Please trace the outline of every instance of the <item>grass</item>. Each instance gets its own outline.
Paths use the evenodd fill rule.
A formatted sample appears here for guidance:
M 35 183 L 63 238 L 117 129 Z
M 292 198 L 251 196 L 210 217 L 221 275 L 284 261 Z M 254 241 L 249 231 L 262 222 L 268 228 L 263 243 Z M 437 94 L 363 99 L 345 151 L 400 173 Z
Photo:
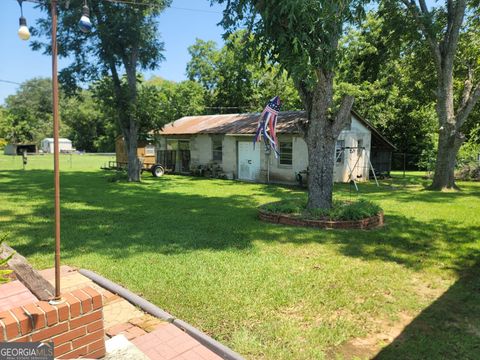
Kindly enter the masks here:
M 167 311 L 201 329 L 248 358 L 257 359 L 297 359 L 352 358 L 358 349 L 344 346 L 356 338 L 370 338 L 375 334 L 387 334 L 407 317 L 408 325 L 393 343 L 386 342 L 378 358 L 476 358 L 480 350 L 480 268 L 478 264 L 480 252 L 480 183 L 460 183 L 462 192 L 439 193 L 424 191 L 421 175 L 413 173 L 384 182 L 379 189 L 373 184 L 360 184 L 358 195 L 347 185 L 335 185 L 335 197 L 341 200 L 367 199 L 379 204 L 385 210 L 387 226 L 375 231 L 323 231 L 267 224 L 257 220 L 257 206 L 270 202 L 304 197 L 305 193 L 299 189 L 229 181 L 173 176 L 154 179 L 147 173 L 142 184 L 107 181 L 114 175 L 97 170 L 109 158 L 92 156 L 65 156 L 61 158 L 62 176 L 62 260 L 64 264 L 91 269 L 137 292 Z M 21 158 L 0 156 L 0 232 L 8 232 L 10 244 L 39 268 L 53 267 L 53 181 L 51 168 L 52 158 L 48 156 L 31 156 L 26 171 L 21 170 Z

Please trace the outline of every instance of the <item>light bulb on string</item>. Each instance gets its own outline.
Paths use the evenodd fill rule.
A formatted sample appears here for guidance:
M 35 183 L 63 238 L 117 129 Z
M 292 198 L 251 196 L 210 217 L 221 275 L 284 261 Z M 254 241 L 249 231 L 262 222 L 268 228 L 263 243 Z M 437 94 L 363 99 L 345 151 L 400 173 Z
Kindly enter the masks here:
M 82 15 L 78 24 L 79 27 L 81 31 L 85 33 L 89 33 L 90 32 L 92 28 L 92 24 L 90 20 L 90 14 L 89 9 L 87 3 L 87 1 L 85 0 L 84 5 L 82 9 Z
M 17 32 L 20 39 L 25 41 L 29 40 L 30 36 L 30 32 L 27 26 L 27 23 L 25 18 L 23 15 L 23 0 L 18 0 L 21 12 L 21 16 L 19 19 L 19 27 L 18 32 Z

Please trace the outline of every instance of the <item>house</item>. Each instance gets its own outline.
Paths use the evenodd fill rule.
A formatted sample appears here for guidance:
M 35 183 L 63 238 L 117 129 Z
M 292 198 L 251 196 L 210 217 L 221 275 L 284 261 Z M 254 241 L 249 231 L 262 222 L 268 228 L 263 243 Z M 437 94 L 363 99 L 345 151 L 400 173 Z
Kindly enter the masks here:
M 21 155 L 25 152 L 30 153 L 35 153 L 37 152 L 37 148 L 36 144 L 26 143 L 10 143 L 5 146 L 4 150 L 4 154 L 7 155 Z
M 53 153 L 54 151 L 54 139 L 52 138 L 46 138 L 41 141 L 40 148 L 44 153 Z M 72 146 L 72 141 L 68 139 L 64 138 L 59 138 L 59 151 L 62 152 L 70 152 L 74 150 Z
M 216 165 L 220 166 L 227 178 L 261 182 L 296 183 L 299 175 L 305 176 L 308 166 L 307 145 L 298 130 L 297 123 L 306 120 L 305 112 L 301 111 L 279 112 L 277 127 L 280 155 L 277 159 L 273 154 L 267 154 L 263 143 L 258 143 L 253 147 L 253 139 L 260 113 L 195 116 L 184 117 L 166 125 L 159 134 L 157 160 L 178 173 L 188 173 L 197 167 Z M 334 181 L 346 182 L 352 179 L 360 181 L 368 179 L 370 170 L 369 159 L 376 172 L 389 173 L 391 166 L 391 156 L 395 147 L 370 124 L 355 112 L 352 112 L 351 121 L 338 137 L 335 155 Z

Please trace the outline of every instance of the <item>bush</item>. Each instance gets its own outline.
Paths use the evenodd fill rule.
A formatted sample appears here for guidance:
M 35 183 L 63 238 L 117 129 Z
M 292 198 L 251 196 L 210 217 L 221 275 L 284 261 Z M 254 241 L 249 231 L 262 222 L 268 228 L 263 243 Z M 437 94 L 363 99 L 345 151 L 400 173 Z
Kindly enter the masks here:
M 455 177 L 456 179 L 466 181 L 480 181 L 480 164 L 476 163 L 468 163 L 470 164 L 465 164 L 456 172 Z
M 328 210 L 318 209 L 306 210 L 306 202 L 297 200 L 286 200 L 267 204 L 261 207 L 262 210 L 274 214 L 287 214 L 306 219 L 329 220 L 342 220 L 346 221 L 351 220 L 359 220 L 371 217 L 376 215 L 383 210 L 380 206 L 370 201 L 363 199 L 354 202 L 346 201 L 334 201 L 332 208 Z

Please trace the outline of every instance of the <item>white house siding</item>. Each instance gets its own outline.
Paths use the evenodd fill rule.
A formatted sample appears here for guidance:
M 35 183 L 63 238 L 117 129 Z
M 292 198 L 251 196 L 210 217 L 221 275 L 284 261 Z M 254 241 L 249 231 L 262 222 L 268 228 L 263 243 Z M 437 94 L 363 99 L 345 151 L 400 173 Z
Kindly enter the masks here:
M 167 140 L 190 140 L 191 166 L 206 165 L 212 162 L 213 154 L 212 137 L 221 137 L 223 147 L 221 167 L 228 178 L 233 179 L 238 178 L 238 141 L 251 142 L 253 147 L 253 136 L 229 134 L 221 135 L 198 134 L 192 135 L 161 136 L 158 143 L 160 149 L 167 149 Z M 344 140 L 344 147 L 358 147 L 358 141 L 362 140 L 366 150 L 362 152 L 345 150 L 343 163 L 335 163 L 334 178 L 335 182 L 349 182 L 350 168 L 354 170 L 352 177 L 358 181 L 368 180 L 369 168 L 368 159 L 370 155 L 371 141 L 371 131 L 352 115 L 351 129 L 343 130 L 339 136 L 338 140 Z M 297 134 L 279 134 L 279 142 L 292 140 L 292 165 L 280 165 L 280 160 L 276 158 L 272 152 L 269 156 L 265 154 L 263 142 L 257 143 L 260 148 L 260 158 L 261 168 L 256 181 L 265 183 L 269 177 L 270 182 L 285 183 L 296 183 L 296 174 L 306 170 L 308 166 L 308 152 L 307 145 L 303 138 Z M 358 153 L 361 157 L 357 166 L 353 169 L 357 160 Z

